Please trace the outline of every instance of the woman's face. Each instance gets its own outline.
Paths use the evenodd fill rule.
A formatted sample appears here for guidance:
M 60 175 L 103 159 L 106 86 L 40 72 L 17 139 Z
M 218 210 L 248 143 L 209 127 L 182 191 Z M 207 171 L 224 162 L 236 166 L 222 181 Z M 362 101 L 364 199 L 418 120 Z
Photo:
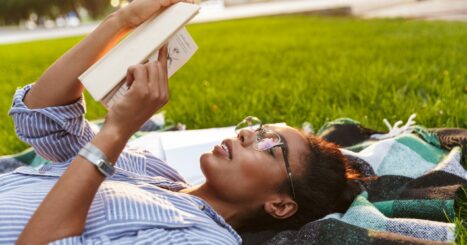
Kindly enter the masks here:
M 238 133 L 237 138 L 230 138 L 225 140 L 219 145 L 215 146 L 212 152 L 201 155 L 201 168 L 206 178 L 206 184 L 213 190 L 219 198 L 232 203 L 261 203 L 271 194 L 277 193 L 279 188 L 285 181 L 289 183 L 286 167 L 282 150 L 279 146 L 272 148 L 272 153 L 269 151 L 258 151 L 253 148 L 253 144 L 256 139 L 256 133 L 248 130 L 243 130 Z M 296 129 L 286 126 L 263 125 L 263 127 L 274 131 L 280 135 L 284 140 L 288 149 L 288 159 L 292 172 L 292 176 L 296 178 L 301 169 L 299 157 L 307 151 L 306 141 L 303 135 Z M 228 150 L 223 149 L 222 144 L 226 145 Z

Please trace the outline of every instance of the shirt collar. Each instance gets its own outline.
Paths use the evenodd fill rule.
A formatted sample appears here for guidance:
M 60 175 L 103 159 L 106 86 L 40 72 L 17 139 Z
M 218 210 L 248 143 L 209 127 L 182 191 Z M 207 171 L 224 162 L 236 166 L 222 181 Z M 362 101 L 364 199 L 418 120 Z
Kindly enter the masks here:
M 224 218 L 215 211 L 207 202 L 202 199 L 198 197 L 193 195 L 187 194 L 195 203 L 201 211 L 202 211 L 206 214 L 212 219 L 219 225 L 224 228 L 227 229 L 228 232 L 233 235 L 240 245 L 241 243 L 242 245 L 242 239 L 238 233 L 234 230 L 232 226 L 227 223 Z

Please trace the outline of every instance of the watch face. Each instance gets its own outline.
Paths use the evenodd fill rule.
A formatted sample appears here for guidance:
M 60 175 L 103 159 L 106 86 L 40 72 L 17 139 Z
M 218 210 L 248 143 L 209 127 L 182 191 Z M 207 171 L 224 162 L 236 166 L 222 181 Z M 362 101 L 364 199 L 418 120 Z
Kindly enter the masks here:
M 101 172 L 107 177 L 112 176 L 114 173 L 115 169 L 109 164 L 103 160 L 101 160 L 103 159 L 99 160 L 97 166 L 100 172 Z

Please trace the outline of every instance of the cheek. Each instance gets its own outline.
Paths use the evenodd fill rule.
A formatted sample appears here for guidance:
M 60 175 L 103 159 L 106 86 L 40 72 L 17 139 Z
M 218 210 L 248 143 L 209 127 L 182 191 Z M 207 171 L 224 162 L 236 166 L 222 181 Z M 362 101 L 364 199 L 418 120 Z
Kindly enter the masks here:
M 264 190 L 273 188 L 281 182 L 277 162 L 267 156 L 260 156 L 245 161 L 240 164 L 240 168 L 239 172 L 246 186 L 245 188 L 249 188 L 259 190 Z
M 205 154 L 201 156 L 201 168 L 205 176 L 208 183 L 217 193 L 225 198 L 235 201 L 250 201 L 257 198 L 261 198 L 261 194 L 267 194 L 274 190 L 282 182 L 281 171 L 277 162 L 265 155 L 263 157 L 260 152 L 252 154 L 246 154 L 232 162 L 221 162 L 215 157 L 210 154 Z

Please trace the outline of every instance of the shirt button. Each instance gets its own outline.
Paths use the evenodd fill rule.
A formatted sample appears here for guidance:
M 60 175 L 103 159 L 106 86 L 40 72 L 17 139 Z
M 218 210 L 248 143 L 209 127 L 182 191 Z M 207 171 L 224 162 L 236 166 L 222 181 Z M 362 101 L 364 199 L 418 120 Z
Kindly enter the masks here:
M 200 205 L 199 208 L 200 210 L 204 211 L 205 207 L 205 205 Z

